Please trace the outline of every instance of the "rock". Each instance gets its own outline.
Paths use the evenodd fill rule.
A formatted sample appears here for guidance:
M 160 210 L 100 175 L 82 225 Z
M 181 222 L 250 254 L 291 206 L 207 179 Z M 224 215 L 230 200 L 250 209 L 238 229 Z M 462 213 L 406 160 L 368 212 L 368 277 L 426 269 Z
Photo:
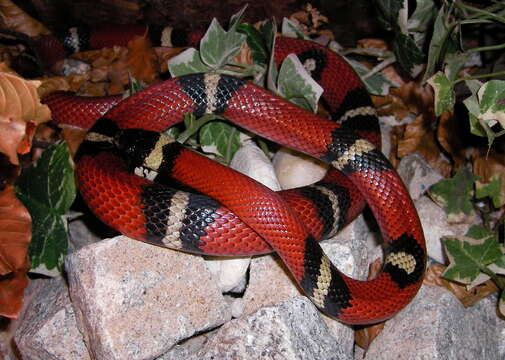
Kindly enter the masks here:
M 245 141 L 241 148 L 236 152 L 230 164 L 230 167 L 252 178 L 273 190 L 277 191 L 281 189 L 272 164 L 263 151 L 251 141 Z
M 91 69 L 91 65 L 85 62 L 75 59 L 67 58 L 63 60 L 63 62 L 61 70 L 63 76 L 78 75 L 84 75 L 89 73 Z
M 364 359 L 382 360 L 397 359 L 419 360 L 424 359 L 480 359 L 493 360 L 503 359 L 499 352 L 500 340 L 498 333 L 503 327 L 496 315 L 496 299 L 486 298 L 474 307 L 464 308 L 458 300 L 449 292 L 442 288 L 431 286 L 423 286 L 414 300 L 403 310 L 385 324 L 385 328 L 370 346 Z M 361 351 L 357 351 L 355 359 L 363 359 Z
M 447 217 L 443 209 L 438 206 L 430 199 L 426 195 L 414 202 L 423 227 L 429 257 L 442 264 L 446 264 L 447 260 L 443 246 L 440 240 L 442 236 L 447 236 L 464 235 L 468 230 L 470 226 L 469 224 L 448 224 L 446 220 Z
M 284 300 L 291 299 L 302 294 L 298 287 L 277 256 L 270 255 L 253 258 L 251 263 L 249 284 L 243 297 L 244 305 L 244 314 L 250 314 L 265 306 L 269 306 Z M 335 265 L 343 272 L 352 277 L 364 280 L 368 272 L 368 252 L 365 242 L 369 229 L 362 216 L 360 216 L 335 237 L 330 240 L 321 243 L 324 251 Z M 341 347 L 350 352 L 353 346 L 353 332 L 350 327 L 330 318 L 323 316 L 334 336 L 339 339 Z
M 163 355 L 155 360 L 172 360 L 191 359 L 204 345 L 208 340 L 218 330 L 214 330 L 192 337 L 176 345 Z
M 320 360 L 331 359 L 351 359 L 350 353 L 346 353 L 341 347 L 338 340 L 333 336 L 315 308 L 306 297 L 297 297 L 291 300 L 281 302 L 273 306 L 260 309 L 251 315 L 232 320 L 221 327 L 214 336 L 210 338 L 196 356 L 187 357 L 191 359 L 239 360 L 244 359 L 316 359 Z
M 151 359 L 164 353 L 178 342 L 195 334 L 220 325 L 230 319 L 230 314 L 226 304 L 219 290 L 216 286 L 201 257 L 158 247 L 135 241 L 123 236 L 119 236 L 83 248 L 67 257 L 66 268 L 69 275 L 70 293 L 76 312 L 78 323 L 94 359 Z
M 72 252 L 90 244 L 98 242 L 102 240 L 97 234 L 92 231 L 92 226 L 105 226 L 101 224 L 97 218 L 90 214 L 82 215 L 72 211 L 70 211 L 68 224 L 69 242 L 69 252 Z
M 307 185 L 321 180 L 327 172 L 328 165 L 318 160 L 308 156 L 283 147 L 274 155 L 273 163 L 278 180 L 282 189 L 289 189 Z
M 70 299 L 67 286 L 62 278 L 54 279 L 40 279 L 31 281 L 25 295 L 26 304 L 18 323 L 14 340 L 24 360 L 66 360 L 91 359 L 77 326 L 74 311 Z
M 241 293 L 244 291 L 246 283 L 246 274 L 251 260 L 250 257 L 245 257 L 229 259 L 225 258 L 217 258 L 207 257 L 205 263 L 210 272 L 214 275 L 217 280 L 217 284 L 222 293 L 232 292 L 233 293 Z
M 409 193 L 413 200 L 417 200 L 428 190 L 430 186 L 444 179 L 444 177 L 431 167 L 422 156 L 417 153 L 415 153 L 405 157 L 401 160 L 397 170 L 402 179 L 406 185 Z

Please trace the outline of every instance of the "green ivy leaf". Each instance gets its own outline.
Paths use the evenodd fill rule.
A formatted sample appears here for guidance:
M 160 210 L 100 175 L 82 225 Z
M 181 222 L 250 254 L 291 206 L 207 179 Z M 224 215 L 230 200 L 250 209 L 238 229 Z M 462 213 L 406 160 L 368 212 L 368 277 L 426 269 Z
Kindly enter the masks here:
M 277 86 L 279 95 L 305 109 L 309 111 L 316 112 L 317 110 L 317 104 L 323 91 L 322 87 L 313 79 L 301 63 L 297 56 L 293 54 L 289 54 L 286 58 L 280 68 L 278 78 L 278 84 Z
M 491 177 L 488 183 L 483 183 L 479 181 L 476 181 L 476 198 L 483 198 L 488 197 L 492 200 L 494 208 L 499 208 L 505 204 L 505 197 L 502 191 L 502 181 L 500 175 L 496 174 Z
M 410 17 L 408 21 L 408 28 L 409 32 L 423 33 L 425 37 L 425 31 L 429 30 L 434 20 L 437 13 L 436 8 L 435 2 L 432 0 L 417 0 L 415 10 Z
M 414 12 L 408 20 L 407 25 L 407 31 L 412 37 L 418 48 L 422 49 L 427 39 L 428 34 L 430 34 L 432 25 L 437 14 L 437 8 L 433 0 L 417 0 L 415 10 Z
M 177 77 L 186 75 L 191 74 L 211 71 L 213 69 L 203 63 L 200 56 L 200 52 L 194 48 L 190 48 L 172 58 L 168 62 L 168 68 L 170 73 L 172 77 Z
M 25 169 L 18 178 L 16 185 L 17 195 L 29 211 L 33 220 L 32 239 L 29 249 L 30 260 L 34 269 L 43 264 L 49 270 L 56 268 L 61 270 L 64 258 L 67 252 L 68 240 L 64 222 L 61 217 L 67 212 L 74 200 L 76 195 L 74 173 L 66 143 L 60 143 L 52 146 L 46 150 L 36 164 Z
M 461 168 L 452 179 L 443 180 L 438 183 L 431 186 L 429 190 L 429 194 L 432 199 L 444 209 L 448 216 L 448 222 L 460 222 L 465 218 L 473 218 L 475 215 L 474 208 L 472 203 L 473 193 L 473 183 L 480 178 L 474 175 L 471 171 L 465 168 Z
M 295 23 L 287 18 L 283 18 L 283 21 L 281 27 L 281 31 L 283 36 L 288 37 L 299 39 L 310 40 L 303 32 L 296 23 Z
M 398 27 L 398 23 L 399 15 L 401 10 L 404 6 L 404 0 L 375 0 L 374 3 L 377 9 L 378 19 L 386 29 L 391 30 L 396 30 Z
M 222 67 L 238 54 L 242 45 L 246 38 L 245 34 L 238 33 L 234 28 L 227 32 L 222 28 L 218 21 L 214 17 L 207 31 L 200 42 L 200 56 L 203 63 L 213 69 L 218 69 Z
M 488 265 L 498 260 L 502 257 L 502 253 L 499 242 L 496 237 L 491 235 L 486 229 L 481 226 L 473 225 L 465 237 L 453 238 L 448 237 L 442 239 L 450 263 L 443 275 L 445 278 L 465 284 L 470 284 L 480 275 L 482 270 Z
M 452 111 L 455 103 L 455 97 L 453 89 L 453 83 L 449 80 L 445 74 L 441 72 L 438 72 L 429 79 L 427 81 L 432 87 L 434 89 L 435 99 L 435 112 L 436 116 L 440 116 L 445 110 Z
M 275 19 L 271 19 L 264 22 L 260 27 L 260 33 L 261 33 L 267 48 L 269 51 L 269 53 L 272 53 L 274 41 L 276 35 L 277 29 L 277 25 Z
M 362 78 L 370 72 L 370 69 L 362 64 L 356 61 L 346 58 L 346 60 L 353 68 L 356 72 L 361 78 L 366 87 L 368 92 L 373 95 L 384 96 L 388 95 L 390 87 L 396 87 L 396 85 L 390 80 L 380 72 L 374 74 L 365 78 Z
M 435 19 L 432 38 L 429 45 L 427 65 L 423 79 L 425 80 L 432 76 L 435 72 L 437 67 L 444 62 L 444 59 L 457 51 L 458 47 L 458 43 L 456 37 L 456 32 L 457 28 L 452 27 L 448 28 L 445 23 L 446 11 L 445 6 L 442 6 L 439 11 Z
M 413 76 L 411 77 L 415 77 L 420 73 L 423 68 L 424 62 L 425 57 L 423 52 L 419 49 L 413 39 L 409 36 L 401 33 L 397 33 L 395 39 L 393 46 L 394 52 L 396 57 L 402 68 L 409 72 Z
M 247 36 L 246 41 L 251 50 L 253 62 L 257 64 L 266 64 L 268 61 L 270 52 L 268 50 L 264 39 L 262 33 L 253 26 L 249 24 L 242 24 L 237 27 L 237 31 L 246 35 Z
M 199 133 L 200 144 L 204 152 L 216 154 L 224 158 L 226 162 L 230 161 L 233 155 L 240 147 L 240 133 L 234 126 L 222 121 L 213 121 L 202 126 Z

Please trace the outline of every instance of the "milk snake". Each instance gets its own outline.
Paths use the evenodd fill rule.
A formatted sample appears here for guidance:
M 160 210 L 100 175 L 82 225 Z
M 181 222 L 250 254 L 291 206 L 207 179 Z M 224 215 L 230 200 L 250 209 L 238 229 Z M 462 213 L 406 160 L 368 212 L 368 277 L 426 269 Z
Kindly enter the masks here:
M 252 255 L 276 251 L 304 292 L 322 312 L 345 323 L 366 324 L 388 319 L 410 302 L 420 288 L 426 265 L 426 247 L 418 215 L 403 183 L 389 162 L 376 147 L 380 141 L 378 120 L 369 96 L 359 78 L 345 61 L 331 51 L 312 42 L 277 37 L 275 45 L 275 57 L 278 64 L 290 53 L 297 54 L 302 63 L 312 63 L 312 75 L 324 88 L 324 100 L 332 112 L 333 121 L 311 114 L 257 86 L 243 80 L 213 73 L 197 74 L 171 79 L 152 86 L 122 101 L 117 97 L 101 98 L 81 98 L 62 93 L 52 94 L 44 100 L 50 107 L 55 121 L 90 129 L 76 156 L 76 174 L 81 194 L 91 209 L 104 223 L 135 239 L 195 253 L 218 255 Z M 279 144 L 305 153 L 330 164 L 332 168 L 323 180 L 311 186 L 275 193 L 253 180 L 188 149 L 160 133 L 182 120 L 184 114 L 192 112 L 197 116 L 209 113 L 222 114 L 233 123 Z M 385 242 L 383 270 L 373 281 L 361 281 L 351 279 L 337 270 L 322 251 L 317 241 L 338 231 L 363 209 L 365 199 L 378 221 Z

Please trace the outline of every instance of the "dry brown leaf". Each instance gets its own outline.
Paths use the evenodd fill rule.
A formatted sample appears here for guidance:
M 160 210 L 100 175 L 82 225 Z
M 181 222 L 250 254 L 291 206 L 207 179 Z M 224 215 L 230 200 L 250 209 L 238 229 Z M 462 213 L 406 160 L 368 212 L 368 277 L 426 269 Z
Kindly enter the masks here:
M 463 138 L 460 134 L 461 123 L 453 113 L 445 110 L 439 117 L 436 135 L 439 143 L 443 148 L 447 154 L 449 154 L 454 162 L 455 167 L 455 171 L 465 164 L 466 158 L 465 150 L 466 146 L 464 143 Z
M 168 61 L 173 57 L 177 55 L 186 49 L 186 47 L 176 47 L 178 48 L 165 47 L 161 46 L 163 47 L 155 47 L 154 50 L 156 54 L 158 59 L 158 63 L 160 64 L 160 72 L 167 72 L 168 70 Z
M 129 50 L 127 63 L 130 70 L 135 78 L 150 84 L 157 78 L 159 66 L 157 54 L 152 47 L 151 41 L 145 36 L 141 37 L 137 36 L 128 42 L 128 48 Z
M 84 139 L 87 132 L 87 130 L 85 130 L 73 127 L 72 126 L 60 125 L 62 129 L 62 137 L 68 145 L 71 156 L 74 157 L 79 146 Z
M 29 213 L 20 201 L 16 198 L 13 186 L 7 186 L 4 190 L 0 192 L 0 273 L 1 277 L 0 284 L 0 316 L 12 318 L 17 318 L 22 305 L 23 295 L 24 290 L 28 283 L 27 272 L 30 267 L 27 254 L 29 244 L 31 240 L 31 218 Z
M 355 343 L 363 349 L 367 350 L 370 345 L 373 341 L 382 331 L 385 325 L 385 322 L 381 322 L 373 325 L 364 326 L 355 331 Z M 370 264 L 368 280 L 375 278 L 379 273 L 382 267 L 382 259 L 378 259 Z
M 388 44 L 387 43 L 384 39 L 372 38 L 364 38 L 366 39 L 362 39 L 358 40 L 357 44 L 357 48 L 370 48 L 375 49 L 388 50 L 389 48 Z
M 28 284 L 28 277 L 26 271 L 16 271 L 0 281 L 0 315 L 12 319 L 17 319 L 22 308 L 24 296 L 24 290 Z
M 444 157 L 440 150 L 431 126 L 431 119 L 426 120 L 425 116 L 421 114 L 411 123 L 407 125 L 394 128 L 393 133 L 393 142 L 397 142 L 397 147 L 393 149 L 397 152 L 392 154 L 391 160 L 394 165 L 397 165 L 400 159 L 415 152 L 419 152 L 430 165 L 441 173 L 444 177 L 450 177 L 452 166 L 448 160 Z
M 27 14 L 10 0 L 0 0 L 0 26 L 1 26 L 10 30 L 20 32 L 32 37 L 50 34 L 49 30 L 39 22 Z
M 438 286 L 443 287 L 452 292 L 465 307 L 469 307 L 474 305 L 484 298 L 498 291 L 498 288 L 492 280 L 489 280 L 469 290 L 465 285 L 461 285 L 447 280 L 441 277 L 446 268 L 444 265 L 432 264 L 428 268 L 423 284 L 433 286 Z
M 0 151 L 8 156 L 11 163 L 18 165 L 18 149 L 22 153 L 26 153 L 30 146 L 33 131 L 26 132 L 27 127 L 26 124 L 30 122 L 34 124 L 27 128 L 33 130 L 33 126 L 50 120 L 50 111 L 47 105 L 41 104 L 37 89 L 41 82 L 36 80 L 26 80 L 10 72 L 0 72 L 0 128 L 3 134 L 7 134 L 10 136 L 3 136 L 0 142 Z M 20 144 L 23 139 L 24 143 Z
M 4 190 L 0 192 L 0 275 L 5 275 L 28 267 L 28 261 L 27 254 L 28 246 L 31 240 L 31 219 L 30 215 L 22 203 L 16 198 L 13 186 L 7 186 Z
M 252 51 L 245 41 L 241 47 L 241 48 L 239 52 L 234 58 L 232 61 L 235 62 L 242 64 L 249 65 L 253 65 Z
M 77 74 L 64 77 L 63 76 L 53 77 L 41 79 L 42 83 L 37 90 L 40 98 L 43 98 L 53 92 L 58 91 L 68 91 L 77 92 L 83 84 L 85 82 L 89 79 L 89 75 L 79 75 Z

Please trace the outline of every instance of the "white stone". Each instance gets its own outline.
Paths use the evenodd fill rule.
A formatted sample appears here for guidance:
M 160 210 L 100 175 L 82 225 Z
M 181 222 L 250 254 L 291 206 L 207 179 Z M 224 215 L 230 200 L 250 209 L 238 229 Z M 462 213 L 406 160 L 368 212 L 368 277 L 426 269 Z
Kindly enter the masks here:
M 215 276 L 218 286 L 222 293 L 232 292 L 235 293 L 240 293 L 244 291 L 246 283 L 246 274 L 251 260 L 250 257 L 244 257 L 228 259 L 229 258 L 219 258 L 207 257 L 205 262 L 210 272 Z
M 326 173 L 328 168 L 328 165 L 318 160 L 286 148 L 281 148 L 275 155 L 273 161 L 276 174 L 282 189 L 287 189 L 299 187 L 314 183 L 322 179 Z
M 235 153 L 230 163 L 230 167 L 252 178 L 273 190 L 277 191 L 281 189 L 272 164 L 263 151 L 251 141 L 245 141 L 241 148 Z

